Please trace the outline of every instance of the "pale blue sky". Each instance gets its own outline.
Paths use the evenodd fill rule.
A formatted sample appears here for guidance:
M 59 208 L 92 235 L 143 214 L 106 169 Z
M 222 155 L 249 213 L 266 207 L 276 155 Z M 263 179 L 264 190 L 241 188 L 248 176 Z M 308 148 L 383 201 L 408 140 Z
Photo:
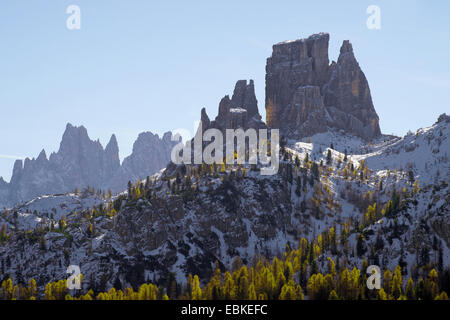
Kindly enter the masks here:
M 449 112 L 450 70 L 449 64 L 450 50 L 450 5 L 448 1 L 382 1 L 378 0 L 330 1 L 310 0 L 280 1 L 217 1 L 57 0 L 6 0 L 0 2 L 0 136 L 0 176 L 10 179 L 14 156 L 36 157 L 43 147 L 49 154 L 57 149 L 67 122 L 86 127 L 91 138 L 99 138 L 104 146 L 113 132 L 117 135 L 121 158 L 129 154 L 139 132 L 148 131 L 160 133 L 177 128 L 192 129 L 193 122 L 199 118 L 201 107 L 205 107 L 210 117 L 216 116 L 219 98 L 231 93 L 236 79 L 254 79 L 260 111 L 265 119 L 264 100 L 265 59 L 271 54 L 271 45 L 284 40 L 302 38 L 318 32 L 330 32 L 330 58 L 336 60 L 342 40 L 348 39 L 352 42 L 356 56 L 369 82 L 375 107 L 379 115 L 382 132 L 400 135 L 433 124 L 440 113 Z M 81 30 L 70 31 L 66 27 L 66 9 L 71 3 L 81 7 Z M 369 30 L 366 26 L 366 9 L 371 3 L 381 7 L 381 30 Z

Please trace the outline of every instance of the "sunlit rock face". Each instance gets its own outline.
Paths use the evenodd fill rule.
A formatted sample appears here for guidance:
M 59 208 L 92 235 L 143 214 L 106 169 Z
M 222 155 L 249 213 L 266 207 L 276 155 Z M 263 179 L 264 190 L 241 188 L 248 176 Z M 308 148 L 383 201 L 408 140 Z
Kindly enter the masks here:
M 215 119 L 211 122 L 204 108 L 201 110 L 201 119 L 203 131 L 209 128 L 215 128 L 220 130 L 225 134 L 225 129 L 236 129 L 240 128 L 245 129 L 251 128 L 258 129 L 266 127 L 259 113 L 258 109 L 253 80 L 238 80 L 235 85 L 235 86 L 231 100 L 229 95 L 224 96 L 219 103 L 218 114 Z
M 328 52 L 329 35 L 325 33 L 313 35 L 306 39 L 282 42 L 273 46 L 273 52 L 271 57 L 267 59 L 266 72 L 266 121 L 268 126 L 272 128 L 279 128 L 285 137 L 300 138 L 326 131 L 330 128 L 342 129 L 366 140 L 370 140 L 380 135 L 378 116 L 373 105 L 367 80 L 354 55 L 352 46 L 348 40 L 343 42 L 337 62 L 329 63 Z

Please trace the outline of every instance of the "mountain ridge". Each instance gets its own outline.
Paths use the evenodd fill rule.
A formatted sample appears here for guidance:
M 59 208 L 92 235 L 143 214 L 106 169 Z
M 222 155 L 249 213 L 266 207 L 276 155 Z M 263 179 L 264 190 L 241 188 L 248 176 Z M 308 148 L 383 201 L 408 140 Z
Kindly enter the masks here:
M 280 43 L 274 46 L 274 55 L 268 61 L 266 86 L 269 127 L 280 122 L 286 141 L 280 147 L 279 172 L 271 176 L 260 175 L 257 166 L 226 164 L 176 165 L 171 163 L 159 173 L 132 185 L 117 195 L 96 195 L 93 190 L 41 197 L 0 212 L 0 226 L 4 225 L 0 253 L 2 276 L 18 280 L 34 278 L 40 288 L 50 280 L 66 278 L 66 265 L 79 265 L 84 276 L 83 290 L 105 290 L 115 286 L 135 288 L 144 282 L 163 284 L 171 277 L 182 285 L 189 274 L 196 274 L 204 284 L 214 272 L 216 260 L 222 270 L 232 270 L 235 259 L 249 265 L 260 255 L 272 259 L 291 253 L 290 249 L 298 244 L 304 253 L 292 267 L 291 280 L 306 288 L 305 278 L 327 270 L 330 257 L 338 270 L 370 264 L 378 265 L 384 270 L 400 266 L 404 282 L 410 277 L 417 281 L 427 278 L 431 270 L 450 273 L 450 165 L 450 116 L 443 113 L 432 126 L 398 137 L 382 135 L 378 125 L 378 117 L 372 105 L 367 80 L 355 61 L 350 42 L 343 41 L 341 62 L 328 64 L 328 34 L 317 34 L 307 39 Z M 217 117 L 212 122 L 204 110 L 200 110 L 203 128 L 251 128 L 265 123 L 260 121 L 252 81 L 241 80 L 236 83 L 233 97 L 225 96 L 219 104 Z M 149 157 L 131 157 L 126 167 L 133 168 Z M 140 149 L 142 141 L 153 140 L 153 134 L 144 134 L 136 140 L 136 150 Z M 20 181 L 22 165 L 16 164 L 14 179 Z M 110 153 L 116 154 L 115 139 L 111 138 Z M 39 162 L 47 163 L 45 152 L 41 153 Z M 358 281 L 364 281 L 364 275 L 358 275 Z M 87 144 L 97 150 L 97 143 Z M 310 117 L 318 115 L 316 124 Z
M 171 140 L 172 132 L 167 132 L 160 138 L 158 134 L 154 134 L 150 132 L 143 132 L 138 136 L 132 153 L 121 162 L 119 156 L 119 149 L 116 137 L 114 133 L 104 149 L 99 140 L 90 140 L 86 127 L 82 126 L 77 127 L 68 122 L 61 140 L 59 150 L 51 153 L 48 159 L 44 148 L 39 154 L 37 158 L 27 158 L 15 161 L 10 182 L 0 181 L 0 206 L 6 206 L 28 200 L 39 195 L 66 192 L 87 187 L 99 188 L 105 191 L 109 189 L 113 192 L 119 192 L 125 189 L 128 182 L 143 179 L 165 167 L 170 160 L 170 149 L 177 143 Z M 132 161 L 139 158 L 147 158 L 147 161 Z M 149 140 L 144 137 L 151 137 Z
M 85 288 L 109 288 L 117 283 L 127 286 L 135 286 L 150 279 L 154 283 L 163 284 L 170 271 L 181 285 L 188 274 L 198 274 L 202 282 L 212 275 L 215 260 L 224 269 L 229 269 L 237 255 L 247 264 L 258 254 L 271 258 L 282 254 L 287 245 L 292 247 L 303 238 L 315 242 L 319 235 L 324 239 L 334 232 L 339 240 L 335 247 L 324 247 L 318 257 L 318 271 L 327 269 L 327 257 L 331 257 L 339 265 L 361 266 L 363 260 L 392 269 L 398 264 L 403 265 L 405 276 L 415 277 L 422 274 L 416 265 L 422 267 L 431 262 L 438 266 L 440 255 L 444 269 L 450 265 L 450 215 L 449 161 L 446 154 L 450 149 L 450 122 L 447 116 L 440 116 L 440 120 L 431 126 L 400 138 L 376 142 L 367 153 L 358 154 L 357 150 L 364 151 L 366 146 L 363 140 L 348 135 L 340 145 L 339 131 L 333 135 L 337 146 L 350 146 L 354 140 L 354 154 L 329 148 L 322 134 L 311 136 L 311 142 L 288 143 L 282 157 L 278 175 L 264 177 L 249 167 L 215 170 L 202 166 L 187 168 L 183 176 L 178 171 L 160 174 L 110 199 L 100 198 L 89 191 L 72 194 L 41 197 L 7 211 L 0 211 L 0 225 L 4 224 L 11 237 L 6 246 L 0 247 L 0 258 L 10 257 L 12 265 L 3 272 L 13 277 L 35 278 L 39 287 L 50 279 L 65 278 L 65 264 L 79 264 L 86 279 Z M 24 236 L 27 231 L 45 238 L 45 246 Z M 410 167 L 398 162 L 396 156 L 413 162 Z M 389 209 L 391 202 L 397 195 L 400 199 L 395 209 Z M 62 217 L 65 221 L 64 232 L 70 236 L 60 237 Z M 426 156 L 415 164 L 416 153 Z M 435 166 L 433 170 L 423 169 L 425 163 Z M 368 214 L 375 202 L 374 217 Z M 55 261 L 61 261 L 63 267 L 59 268 Z M 101 263 L 105 258 L 110 262 L 106 265 Z M 47 265 L 44 272 L 38 265 Z M 442 256 L 434 246 L 442 249 Z M 53 230 L 42 232 L 53 225 Z

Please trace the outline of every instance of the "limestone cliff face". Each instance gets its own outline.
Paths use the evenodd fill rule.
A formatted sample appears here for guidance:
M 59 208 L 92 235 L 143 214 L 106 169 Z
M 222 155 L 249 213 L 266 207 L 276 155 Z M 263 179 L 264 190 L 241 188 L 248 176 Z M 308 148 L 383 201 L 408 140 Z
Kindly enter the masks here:
M 259 113 L 258 109 L 253 80 L 237 80 L 231 100 L 229 95 L 225 95 L 220 101 L 218 109 L 218 114 L 212 121 L 207 114 L 205 108 L 201 108 L 201 133 L 199 128 L 197 129 L 196 136 L 203 135 L 206 130 L 211 129 L 219 129 L 222 133 L 223 137 L 226 137 L 226 129 L 241 129 L 246 130 L 251 128 L 257 130 L 267 128 L 266 124 L 262 121 L 262 117 Z M 170 173 L 177 168 L 171 162 L 167 168 Z M 192 158 L 194 154 L 194 139 L 190 141 L 192 149 Z M 210 143 L 203 140 L 203 149 Z M 225 155 L 226 149 L 226 145 L 224 140 L 224 145 L 223 152 Z M 193 157 L 191 161 L 195 161 Z
M 69 192 L 87 187 L 99 188 L 105 190 L 110 189 L 114 192 L 119 192 L 125 190 L 128 182 L 143 179 L 165 167 L 170 160 L 170 152 L 176 142 L 171 141 L 171 133 L 167 132 L 161 138 L 156 134 L 149 132 L 141 133 L 134 144 L 132 154 L 125 158 L 121 166 L 119 156 L 119 150 L 116 138 L 114 134 L 104 149 L 99 141 L 94 141 L 89 138 L 86 128 L 82 126 L 78 127 L 67 124 L 58 152 L 52 153 L 48 159 L 43 149 L 37 158 L 21 160 L 16 160 L 11 179 L 9 183 L 0 178 L 0 207 L 13 205 L 42 195 Z
M 249 128 L 253 128 L 257 129 L 266 127 L 259 113 L 254 88 L 254 83 L 251 79 L 247 84 L 247 80 L 237 80 L 231 100 L 228 94 L 222 98 L 219 104 L 218 113 L 215 119 L 211 122 L 204 108 L 201 110 L 201 119 L 203 131 L 209 128 L 215 128 L 220 130 L 225 133 L 225 129 L 234 129 L 241 128 L 245 130 Z
M 325 131 L 329 128 L 343 129 L 347 132 L 368 140 L 376 137 L 381 134 L 378 122 L 378 118 L 372 102 L 369 86 L 364 74 L 355 58 L 352 47 L 349 41 L 344 41 L 340 51 L 338 62 L 329 63 L 328 52 L 329 35 L 325 33 L 320 33 L 305 39 L 284 42 L 274 45 L 272 56 L 267 59 L 266 72 L 266 111 L 267 125 L 272 128 L 279 128 L 284 136 L 298 138 Z
M 150 174 L 157 172 L 166 166 L 170 161 L 170 157 L 171 151 L 176 142 L 171 140 L 172 132 L 166 132 L 161 139 L 157 134 L 149 132 L 144 132 L 139 134 L 138 138 L 133 145 L 133 150 L 132 154 L 124 159 L 122 166 L 126 173 L 127 180 L 135 181 L 138 179 L 145 179 Z M 123 180 L 122 185 L 127 182 Z

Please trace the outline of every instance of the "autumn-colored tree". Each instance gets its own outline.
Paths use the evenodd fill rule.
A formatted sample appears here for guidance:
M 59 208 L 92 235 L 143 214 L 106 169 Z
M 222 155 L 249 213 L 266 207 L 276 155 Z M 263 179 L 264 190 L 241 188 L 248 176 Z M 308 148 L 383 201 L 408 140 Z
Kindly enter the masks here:
M 406 287 L 405 292 L 407 300 L 415 300 L 416 298 L 415 290 L 414 285 L 414 281 L 410 278 L 409 277 Z
M 391 287 L 391 293 L 394 298 L 395 299 L 399 299 L 403 292 L 402 291 L 403 284 L 402 283 L 402 277 L 401 268 L 398 264 L 395 270 L 392 278 Z

